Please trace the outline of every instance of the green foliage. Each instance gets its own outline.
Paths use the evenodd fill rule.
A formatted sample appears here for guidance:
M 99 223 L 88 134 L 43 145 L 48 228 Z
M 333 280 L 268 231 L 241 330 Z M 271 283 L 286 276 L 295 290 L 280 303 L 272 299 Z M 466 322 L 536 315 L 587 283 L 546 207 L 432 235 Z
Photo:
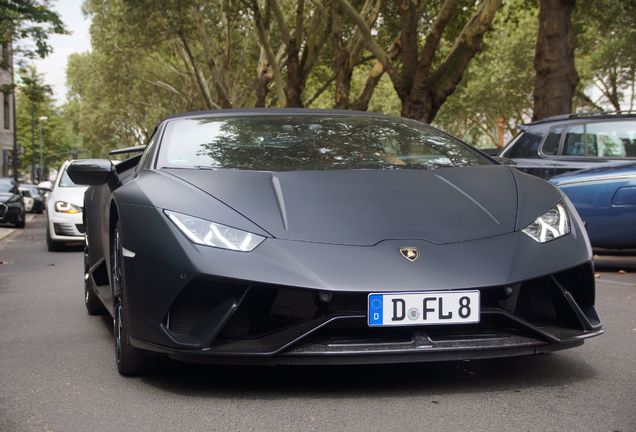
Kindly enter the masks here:
M 0 0 L 0 35 L 5 40 L 21 41 L 26 40 L 31 41 L 34 45 L 26 45 L 22 44 L 18 47 L 14 46 L 14 53 L 27 58 L 39 57 L 44 58 L 52 51 L 48 39 L 49 35 L 67 33 L 59 15 L 50 9 L 49 1 L 27 0 Z
M 575 19 L 577 34 L 576 66 L 581 80 L 578 103 L 581 109 L 588 110 L 629 110 L 633 109 L 636 101 L 636 1 L 596 0 L 580 0 L 577 4 Z
M 43 81 L 42 76 L 32 67 L 20 69 L 20 79 L 16 99 L 17 142 L 19 150 L 20 172 L 30 175 L 32 159 L 35 155 L 35 164 L 39 167 L 39 145 L 40 141 L 39 130 L 41 124 L 42 130 L 43 154 L 44 167 L 46 172 L 50 168 L 56 169 L 63 160 L 71 158 L 74 150 L 82 151 L 81 141 L 73 132 L 68 121 L 66 109 L 56 106 L 51 96 L 50 88 Z M 40 120 L 41 116 L 48 119 Z
M 287 59 L 290 37 L 284 34 L 283 27 L 300 34 L 300 49 L 306 46 L 310 20 L 319 9 L 323 12 L 323 21 L 312 36 L 322 42 L 300 90 L 300 103 L 313 108 L 332 108 L 336 96 L 333 36 L 328 33 L 332 17 L 332 0 L 304 0 L 303 25 L 295 29 L 297 7 L 302 0 L 166 0 L 85 0 L 84 9 L 91 17 L 92 52 L 71 56 L 67 71 L 69 98 L 63 112 L 92 157 L 106 156 L 109 149 L 143 143 L 148 138 L 155 124 L 163 117 L 173 113 L 221 107 L 248 107 L 256 105 L 259 84 L 263 106 L 281 106 L 280 93 L 276 87 L 273 70 L 277 68 L 283 79 L 283 86 L 290 83 Z M 516 132 L 516 125 L 531 119 L 534 78 L 534 57 L 538 26 L 538 2 L 534 0 L 507 0 L 496 14 L 491 31 L 485 34 L 483 48 L 471 62 L 459 85 L 442 106 L 434 121 L 436 125 L 480 147 L 491 147 L 497 144 L 496 123 L 501 118 L 509 134 Z M 577 66 L 581 80 L 578 103 L 579 109 L 607 107 L 632 94 L 636 76 L 636 1 L 578 0 L 575 18 L 577 41 Z M 431 67 L 434 71 L 444 63 L 469 19 L 483 1 L 459 0 L 458 7 L 443 33 Z M 373 38 L 387 51 L 403 28 L 399 13 L 399 2 L 383 1 L 371 30 Z M 369 110 L 399 115 L 403 107 L 386 72 L 379 81 L 368 106 Z M 363 88 L 376 60 L 366 47 L 354 55 L 350 86 L 350 100 L 354 101 Z M 418 6 L 417 45 L 422 47 L 444 0 L 415 1 Z M 345 42 L 354 37 L 355 25 L 345 16 L 341 36 Z M 585 96 L 595 84 L 604 91 L 600 102 Z M 277 58 L 276 68 L 271 65 L 263 50 L 265 40 Z M 266 39 L 255 28 L 255 9 L 260 12 Z M 364 0 L 349 0 L 357 11 L 363 10 Z M 401 71 L 403 56 L 396 55 L 393 65 Z M 276 4 L 281 11 L 282 20 L 274 12 Z M 630 109 L 633 99 L 620 107 Z
M 493 23 L 493 31 L 486 35 L 482 52 L 477 55 L 456 91 L 443 106 L 435 120 L 437 125 L 472 144 L 481 147 L 494 147 L 497 143 L 495 125 L 500 115 L 505 121 L 508 131 L 514 133 L 516 125 L 528 120 L 532 112 L 532 96 L 534 80 L 533 62 L 538 26 L 538 6 L 523 0 L 511 0 L 506 2 Z
M 227 91 L 227 97 L 234 107 L 253 105 L 252 87 L 255 76 L 254 69 L 259 50 L 246 16 L 233 9 L 224 9 L 223 2 L 169 1 L 149 0 L 129 1 L 123 0 L 87 0 L 84 10 L 92 16 L 91 34 L 93 52 L 71 56 L 67 70 L 67 85 L 69 89 L 69 110 L 73 112 L 73 127 L 82 137 L 92 156 L 105 156 L 108 149 L 140 144 L 148 139 L 155 124 L 168 114 L 207 109 L 206 101 L 198 84 L 192 61 L 184 53 L 184 41 L 204 78 L 212 99 L 219 100 L 217 90 L 221 88 Z M 225 25 L 219 17 L 226 16 Z

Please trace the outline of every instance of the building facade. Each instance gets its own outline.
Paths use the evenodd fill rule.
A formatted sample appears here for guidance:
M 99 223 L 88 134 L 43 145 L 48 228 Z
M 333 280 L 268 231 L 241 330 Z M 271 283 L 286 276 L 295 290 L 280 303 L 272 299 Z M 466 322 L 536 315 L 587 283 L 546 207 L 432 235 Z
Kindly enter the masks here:
M 11 47 L 9 43 L 1 43 L 0 46 L 0 177 L 6 177 L 13 174 L 11 166 L 12 162 L 14 142 L 14 126 L 13 104 L 14 100 L 12 95 L 13 89 Z

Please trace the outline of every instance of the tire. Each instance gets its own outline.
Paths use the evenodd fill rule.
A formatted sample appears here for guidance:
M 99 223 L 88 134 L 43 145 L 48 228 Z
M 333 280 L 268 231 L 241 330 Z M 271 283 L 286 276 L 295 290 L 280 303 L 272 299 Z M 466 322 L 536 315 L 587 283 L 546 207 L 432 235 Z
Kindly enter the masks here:
M 117 222 L 112 234 L 111 245 L 111 279 L 114 303 L 113 314 L 114 339 L 115 343 L 115 358 L 118 371 L 121 375 L 139 375 L 147 371 L 149 356 L 146 352 L 131 345 L 129 338 L 129 310 L 126 295 L 125 276 L 123 258 L 122 245 L 120 233 L 119 222 Z
M 22 211 L 18 216 L 15 223 L 15 227 L 19 229 L 21 229 L 25 228 L 26 221 L 24 208 L 22 208 Z
M 46 238 L 47 248 L 49 252 L 59 251 L 63 250 L 63 246 L 64 245 L 59 242 L 54 241 L 51 237 L 50 232 L 50 230 L 48 226 L 48 222 L 47 221 Z

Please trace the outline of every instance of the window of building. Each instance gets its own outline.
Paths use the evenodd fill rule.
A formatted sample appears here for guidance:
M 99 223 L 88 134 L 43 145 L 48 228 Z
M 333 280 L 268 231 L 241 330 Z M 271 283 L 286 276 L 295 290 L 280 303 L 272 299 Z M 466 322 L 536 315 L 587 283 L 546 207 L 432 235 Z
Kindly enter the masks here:
M 7 92 L 3 92 L 3 119 L 4 129 L 10 129 L 11 125 L 11 119 L 10 104 L 9 100 L 11 95 Z
M 0 58 L 0 66 L 5 69 L 8 69 L 10 60 L 9 55 L 9 46 L 7 42 L 3 42 L 1 46 L 1 50 L 2 50 Z

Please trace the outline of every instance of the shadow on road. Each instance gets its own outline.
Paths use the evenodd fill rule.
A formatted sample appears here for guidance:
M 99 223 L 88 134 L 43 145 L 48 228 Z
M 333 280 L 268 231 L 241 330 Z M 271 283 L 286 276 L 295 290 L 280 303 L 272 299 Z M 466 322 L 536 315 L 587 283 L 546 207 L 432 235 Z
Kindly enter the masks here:
M 222 366 L 194 365 L 170 361 L 162 369 L 138 379 L 151 386 L 168 392 L 195 397 L 242 397 L 249 398 L 256 394 L 270 398 L 285 398 L 298 396 L 331 397 L 402 397 L 406 394 L 416 395 L 462 393 L 506 390 L 516 392 L 529 387 L 560 386 L 596 377 L 596 370 L 576 356 L 560 353 L 541 356 L 472 361 L 461 361 L 398 365 L 259 367 L 249 366 Z
M 603 256 L 595 255 L 594 260 L 596 271 L 616 272 L 622 270 L 628 272 L 636 272 L 636 256 L 625 255 L 623 256 Z

